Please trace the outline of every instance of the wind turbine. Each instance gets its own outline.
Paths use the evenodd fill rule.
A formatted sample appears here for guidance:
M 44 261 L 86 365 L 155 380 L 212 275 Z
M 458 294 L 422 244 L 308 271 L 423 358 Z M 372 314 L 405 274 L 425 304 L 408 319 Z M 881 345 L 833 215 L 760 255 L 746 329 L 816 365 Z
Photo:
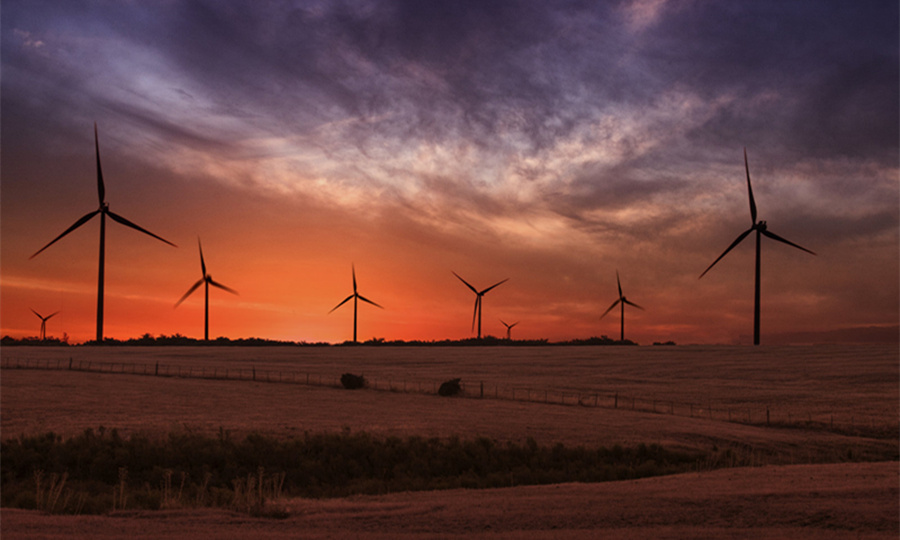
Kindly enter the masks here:
M 467 286 L 472 292 L 476 294 L 473 317 L 473 328 L 474 330 L 476 317 L 477 317 L 477 338 L 481 340 L 481 325 L 482 303 L 482 298 L 487 292 L 505 282 L 510 278 L 507 278 L 481 291 L 479 291 L 457 274 L 452 272 L 455 276 Z
M 54 316 L 60 312 L 58 311 L 45 317 L 41 315 L 33 309 L 31 310 L 37 317 L 41 319 L 40 334 L 40 340 L 42 341 L 46 340 L 46 321 Z
M 353 293 L 341 302 L 331 310 L 328 312 L 331 313 L 347 302 L 352 299 L 354 300 L 353 337 L 353 342 L 357 344 L 357 321 L 358 299 L 382 309 L 385 309 L 378 304 L 358 294 L 355 273 L 355 266 L 352 264 L 353 288 Z
M 99 204 L 99 209 L 86 214 L 61 234 L 31 256 L 31 259 L 74 230 L 88 222 L 96 215 L 100 214 L 100 238 L 97 307 L 97 317 L 96 340 L 98 344 L 102 344 L 103 339 L 104 282 L 105 260 L 105 220 L 108 215 L 114 221 L 148 235 L 174 247 L 174 244 L 118 215 L 109 210 L 109 205 L 105 200 L 105 189 L 102 174 L 96 122 L 94 126 L 95 136 L 95 147 L 97 171 L 97 181 Z
M 621 304 L 621 316 L 620 341 L 624 341 L 624 325 L 625 327 L 624 309 L 626 304 L 644 310 L 644 308 L 628 300 L 623 294 L 618 271 L 616 271 L 619 298 L 601 315 L 600 320 L 613 309 L 617 305 Z
M 204 341 L 208 341 L 208 312 L 209 286 L 211 285 L 236 295 L 239 295 L 236 291 L 213 280 L 211 275 L 207 274 L 205 263 L 202 250 L 202 246 L 198 236 L 198 244 L 200 257 L 202 276 L 178 301 L 175 305 L 176 308 L 196 290 L 201 284 L 205 284 L 205 307 L 204 330 Z
M 746 148 L 744 153 L 752 226 L 740 235 L 736 239 L 698 278 L 702 278 L 713 266 L 752 232 L 756 232 L 755 284 L 754 323 L 754 345 L 759 345 L 760 339 L 760 252 L 761 236 L 765 236 L 811 254 L 815 256 L 814 252 L 787 240 L 767 230 L 766 220 L 757 221 L 757 210 L 752 190 Z
M 507 340 L 511 340 L 511 329 L 516 326 L 516 325 L 520 323 L 518 321 L 514 323 L 510 324 L 505 323 L 501 318 L 500 322 L 507 328 Z

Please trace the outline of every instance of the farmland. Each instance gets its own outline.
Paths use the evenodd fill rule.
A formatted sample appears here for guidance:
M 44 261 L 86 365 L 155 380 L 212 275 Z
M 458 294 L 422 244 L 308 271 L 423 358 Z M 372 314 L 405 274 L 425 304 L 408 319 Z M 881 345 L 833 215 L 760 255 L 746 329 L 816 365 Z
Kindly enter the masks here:
M 434 347 L 134 348 L 3 348 L 3 361 L 58 361 L 63 367 L 83 361 L 101 364 L 178 366 L 195 376 L 163 377 L 87 371 L 4 369 L 2 375 L 2 437 L 7 438 L 53 431 L 68 437 L 102 425 L 124 433 L 164 434 L 176 431 L 214 434 L 223 429 L 235 434 L 258 432 L 286 438 L 309 432 L 366 432 L 377 436 L 476 437 L 521 442 L 530 437 L 542 445 L 597 446 L 652 444 L 689 450 L 733 449 L 745 462 L 788 477 L 796 467 L 825 467 L 822 478 L 846 477 L 845 487 L 866 501 L 897 502 L 898 351 L 890 346 L 825 346 L 817 347 L 544 347 L 438 348 Z M 861 495 L 848 472 L 861 463 L 845 463 L 849 461 L 889 461 L 884 465 L 866 465 L 883 490 Z M 346 391 L 328 385 L 344 372 L 363 373 L 379 390 Z M 226 379 L 219 376 L 219 370 L 277 373 L 292 383 Z M 431 391 L 441 381 L 461 376 L 468 398 L 440 398 Z M 627 489 L 671 489 L 676 477 L 639 481 Z M 517 500 L 525 487 L 489 491 L 504 500 Z M 564 405 L 553 402 L 553 396 L 572 396 Z M 378 509 L 380 498 L 358 504 Z M 712 482 L 721 482 L 723 471 L 709 474 Z M 791 490 L 801 509 L 804 496 Z M 540 497 L 541 488 L 534 487 L 528 497 Z M 772 476 L 754 480 L 776 485 Z M 593 494 L 612 493 L 606 484 Z M 454 491 L 428 497 L 455 497 Z M 645 405 L 658 402 L 657 413 Z M 886 522 L 894 528 L 895 515 Z

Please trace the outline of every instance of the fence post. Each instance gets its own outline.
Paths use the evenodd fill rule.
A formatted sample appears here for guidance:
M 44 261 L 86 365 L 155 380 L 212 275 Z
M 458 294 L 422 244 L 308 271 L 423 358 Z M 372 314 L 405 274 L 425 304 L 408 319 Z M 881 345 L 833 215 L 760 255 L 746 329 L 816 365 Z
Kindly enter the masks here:
M 484 396 L 484 384 L 482 380 L 480 383 L 480 398 L 483 398 Z
M 256 380 L 256 376 L 255 367 L 253 367 L 252 370 L 252 380 L 254 381 Z
M 769 426 L 770 424 L 770 412 L 768 406 L 766 409 L 766 425 Z
M 70 357 L 69 362 L 69 370 L 72 370 L 73 361 L 72 357 Z
M 616 391 L 614 401 L 614 408 L 617 408 L 618 404 L 618 394 Z M 596 405 L 596 395 L 595 397 L 595 407 Z

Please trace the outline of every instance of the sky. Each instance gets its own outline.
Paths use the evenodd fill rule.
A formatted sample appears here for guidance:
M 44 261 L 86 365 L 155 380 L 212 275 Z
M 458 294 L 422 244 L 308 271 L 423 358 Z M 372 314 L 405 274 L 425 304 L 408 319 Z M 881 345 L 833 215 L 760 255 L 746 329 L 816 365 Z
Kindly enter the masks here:
M 360 294 L 384 307 L 359 304 L 359 339 L 441 340 L 471 337 L 475 295 L 452 274 L 457 273 L 479 290 L 509 278 L 483 297 L 483 334 L 506 335 L 501 320 L 517 324 L 512 338 L 562 340 L 619 335 L 619 310 L 600 317 L 618 297 L 617 271 L 626 297 L 645 309 L 626 309 L 626 337 L 641 343 L 748 343 L 753 330 L 754 243 L 752 234 L 703 277 L 697 278 L 751 223 L 743 155 L 746 148 L 756 204 L 768 230 L 815 252 L 814 256 L 764 237 L 762 245 L 762 342 L 896 339 L 900 305 L 900 80 L 897 2 L 652 0 L 614 1 L 248 1 L 6 0 L 2 5 L 0 61 L 0 334 L 20 337 L 38 335 L 41 314 L 60 313 L 47 322 L 47 334 L 77 342 L 94 339 L 100 221 L 96 217 L 34 258 L 29 257 L 98 205 L 93 125 L 97 126 L 109 210 L 176 244 L 176 248 L 107 219 L 104 336 L 124 339 L 145 334 L 203 337 L 203 288 L 176 308 L 175 303 L 201 276 L 198 237 L 210 276 L 240 294 L 210 289 L 210 335 L 337 343 L 352 338 L 353 302 L 328 312 L 351 293 L 354 266 Z

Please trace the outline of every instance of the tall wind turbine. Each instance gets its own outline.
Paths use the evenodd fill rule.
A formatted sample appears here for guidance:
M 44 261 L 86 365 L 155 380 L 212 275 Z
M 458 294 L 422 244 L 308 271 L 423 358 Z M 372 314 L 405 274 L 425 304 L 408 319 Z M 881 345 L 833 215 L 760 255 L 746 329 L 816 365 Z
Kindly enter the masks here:
M 601 319 L 613 309 L 617 305 L 621 304 L 621 316 L 620 341 L 625 341 L 624 334 L 625 319 L 624 315 L 625 309 L 624 310 L 626 304 L 644 310 L 642 307 L 628 300 L 623 294 L 618 271 L 616 271 L 618 291 L 619 297 L 604 313 L 600 318 Z
M 209 295 L 209 286 L 211 285 L 236 295 L 238 294 L 236 291 L 213 280 L 211 276 L 207 272 L 203 255 L 201 242 L 198 236 L 198 244 L 200 257 L 202 276 L 178 301 L 175 305 L 176 308 L 196 290 L 201 284 L 205 284 L 205 307 L 204 330 L 204 341 L 208 341 L 209 337 L 208 333 Z
M 37 317 L 41 319 L 40 334 L 40 340 L 43 341 L 46 339 L 46 321 L 54 316 L 60 312 L 58 311 L 45 317 L 41 315 L 33 309 L 31 310 Z
M 760 339 L 760 252 L 761 236 L 765 236 L 811 254 L 815 256 L 814 252 L 787 240 L 767 230 L 766 221 L 757 221 L 757 210 L 752 190 L 746 148 L 744 153 L 752 226 L 740 235 L 736 239 L 698 278 L 702 278 L 713 266 L 752 232 L 756 232 L 755 284 L 754 323 L 754 345 L 759 345 Z
M 505 323 L 501 318 L 500 322 L 507 328 L 507 337 L 506 335 L 507 340 L 511 340 L 511 329 L 520 323 L 518 321 L 514 323 L 510 324 Z
M 477 316 L 477 338 L 481 339 L 482 302 L 482 296 L 494 288 L 507 281 L 508 281 L 509 277 L 481 291 L 479 291 L 457 274 L 452 272 L 455 276 L 467 286 L 472 292 L 476 294 L 473 317 L 473 321 L 472 325 L 474 330 L 476 318 Z
M 358 301 L 361 300 L 382 309 L 385 309 L 378 304 L 358 294 L 355 273 L 355 266 L 352 264 L 353 288 L 353 293 L 341 302 L 331 310 L 328 312 L 331 313 L 347 302 L 352 299 L 354 300 L 353 307 L 354 305 L 353 330 L 353 342 L 357 344 L 357 321 Z
M 94 126 L 95 136 L 95 147 L 97 171 L 97 181 L 99 204 L 99 209 L 86 214 L 61 234 L 31 256 L 31 259 L 71 232 L 89 221 L 96 215 L 100 214 L 100 238 L 97 307 L 97 317 L 96 340 L 98 344 L 102 344 L 103 338 L 104 281 L 105 261 L 105 220 L 108 215 L 114 221 L 148 235 L 174 247 L 174 244 L 118 215 L 109 210 L 109 205 L 105 200 L 105 189 L 102 174 L 96 122 Z

